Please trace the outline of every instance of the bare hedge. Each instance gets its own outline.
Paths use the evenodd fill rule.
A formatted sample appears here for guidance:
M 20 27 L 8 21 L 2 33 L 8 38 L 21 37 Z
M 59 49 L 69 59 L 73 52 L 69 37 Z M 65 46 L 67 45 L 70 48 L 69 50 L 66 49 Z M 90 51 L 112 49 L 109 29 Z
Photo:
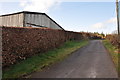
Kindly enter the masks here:
M 106 39 L 108 39 L 114 46 L 119 47 L 120 46 L 120 42 L 119 38 L 117 34 L 108 34 L 110 35 L 106 35 Z
M 89 34 L 84 33 L 84 35 L 81 33 L 73 32 L 69 31 L 57 30 L 45 28 L 31 28 L 27 27 L 29 28 L 13 27 L 2 27 L 2 61 L 3 67 L 6 67 L 12 65 L 10 64 L 14 64 L 20 61 L 21 60 L 23 60 L 36 54 L 40 54 L 42 53 L 58 47 L 62 45 L 65 42 L 69 40 L 80 40 L 89 38 L 86 36 Z

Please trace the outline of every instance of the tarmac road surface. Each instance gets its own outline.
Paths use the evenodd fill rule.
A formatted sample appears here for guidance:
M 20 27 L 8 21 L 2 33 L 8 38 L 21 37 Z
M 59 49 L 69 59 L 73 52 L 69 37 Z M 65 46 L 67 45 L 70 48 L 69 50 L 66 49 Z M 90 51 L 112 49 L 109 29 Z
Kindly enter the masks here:
M 31 74 L 31 78 L 117 78 L 118 76 L 117 72 L 110 56 L 106 49 L 103 45 L 101 40 L 91 40 L 87 46 L 81 48 L 70 55 L 65 59 L 62 61 L 55 64 L 48 68 L 47 68 L 40 72 L 35 72 Z

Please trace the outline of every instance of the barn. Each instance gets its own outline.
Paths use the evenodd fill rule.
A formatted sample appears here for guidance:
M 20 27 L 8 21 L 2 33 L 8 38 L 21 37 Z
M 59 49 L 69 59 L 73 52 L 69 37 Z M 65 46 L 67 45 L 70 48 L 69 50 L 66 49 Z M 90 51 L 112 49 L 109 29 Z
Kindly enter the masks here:
M 0 18 L 0 26 L 13 27 L 46 27 L 54 29 L 59 29 L 64 30 L 62 27 L 51 18 L 46 14 L 45 13 L 33 12 L 26 11 L 22 11 L 22 12 L 13 13 L 11 14 L 1 15 Z

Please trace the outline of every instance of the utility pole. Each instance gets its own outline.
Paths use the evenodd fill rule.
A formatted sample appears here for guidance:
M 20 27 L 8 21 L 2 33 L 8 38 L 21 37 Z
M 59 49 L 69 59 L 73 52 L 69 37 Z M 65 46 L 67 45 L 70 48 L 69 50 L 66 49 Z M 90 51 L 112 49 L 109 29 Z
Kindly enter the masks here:
M 119 4 L 118 0 L 116 0 L 116 7 L 117 19 L 117 26 L 118 32 L 118 36 L 120 36 L 120 32 L 119 23 Z
M 120 39 L 120 35 L 119 24 L 119 7 L 120 9 L 118 0 L 116 0 L 116 7 L 117 19 L 118 31 L 118 54 L 120 51 L 120 41 L 119 43 Z M 118 64 L 120 64 L 120 56 L 118 56 Z M 120 75 L 120 72 L 118 70 L 118 75 L 119 75 Z M 117 77 L 120 77 L 120 76 L 119 76 Z

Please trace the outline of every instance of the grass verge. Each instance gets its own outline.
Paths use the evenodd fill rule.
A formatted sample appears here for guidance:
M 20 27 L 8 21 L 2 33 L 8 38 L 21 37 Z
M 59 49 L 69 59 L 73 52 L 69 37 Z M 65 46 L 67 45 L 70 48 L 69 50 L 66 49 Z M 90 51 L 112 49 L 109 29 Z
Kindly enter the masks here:
M 3 73 L 3 79 L 6 78 L 19 78 L 21 76 L 29 74 L 35 71 L 39 71 L 43 69 L 45 67 L 49 66 L 54 63 L 64 59 L 66 57 L 74 51 L 78 49 L 83 46 L 87 45 L 88 41 L 82 41 L 78 42 L 74 41 L 69 41 L 67 42 L 62 46 L 58 48 L 47 52 L 42 54 L 38 54 L 30 58 L 25 59 L 27 60 L 21 61 L 21 62 L 16 64 L 12 66 L 7 70 L 4 70 Z
M 110 41 L 106 40 L 104 40 L 103 43 L 108 50 L 111 56 L 114 63 L 116 67 L 117 71 L 120 71 L 120 66 L 118 66 L 118 56 L 119 52 L 118 54 L 118 48 L 117 48 L 110 43 Z

